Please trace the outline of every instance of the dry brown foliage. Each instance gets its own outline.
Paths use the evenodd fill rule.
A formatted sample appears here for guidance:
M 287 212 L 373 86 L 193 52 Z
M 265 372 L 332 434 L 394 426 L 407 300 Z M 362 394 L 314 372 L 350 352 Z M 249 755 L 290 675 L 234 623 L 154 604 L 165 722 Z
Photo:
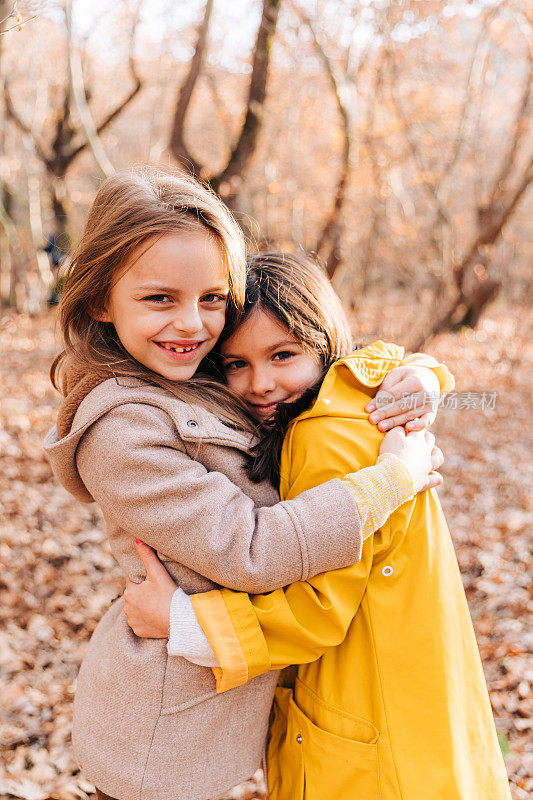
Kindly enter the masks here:
M 0 797 L 28 800 L 82 800 L 91 796 L 92 787 L 77 770 L 70 748 L 71 711 L 77 671 L 92 631 L 113 598 L 122 591 L 121 576 L 108 548 L 98 508 L 77 503 L 55 481 L 40 445 L 52 422 L 59 402 L 48 381 L 47 368 L 55 351 L 53 312 L 38 319 L 7 314 L 0 322 L 1 377 L 0 388 L 0 594 L 0 671 L 2 684 Z M 514 800 L 524 800 L 533 789 L 533 666 L 527 655 L 533 644 L 531 621 L 531 526 L 533 510 L 526 480 L 531 471 L 531 453 L 527 439 L 530 428 L 531 312 L 497 305 L 477 332 L 441 336 L 431 352 L 446 361 L 456 376 L 459 392 L 498 391 L 494 410 L 466 409 L 442 410 L 435 429 L 446 457 L 442 498 L 453 535 L 474 622 L 498 728 L 507 759 Z M 368 304 L 358 316 L 357 326 L 361 341 L 397 337 L 404 308 L 398 305 Z M 255 781 L 232 791 L 231 798 L 262 798 L 260 774 Z

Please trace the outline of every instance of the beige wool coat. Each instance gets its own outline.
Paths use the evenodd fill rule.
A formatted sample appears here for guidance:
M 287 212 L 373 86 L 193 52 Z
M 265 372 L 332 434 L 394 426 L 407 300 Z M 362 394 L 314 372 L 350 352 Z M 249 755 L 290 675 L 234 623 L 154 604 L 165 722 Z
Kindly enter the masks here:
M 258 594 L 360 560 L 362 546 L 359 518 L 354 499 L 346 484 L 336 479 L 283 503 L 270 483 L 253 484 L 243 468 L 243 455 L 253 442 L 249 435 L 229 427 L 202 407 L 188 405 L 164 390 L 133 379 L 108 380 L 95 387 L 78 405 L 70 431 L 61 437 L 52 429 L 44 444 L 56 476 L 67 490 L 83 502 L 97 502 L 103 510 L 112 551 L 126 576 L 139 582 L 145 575 L 133 543 L 136 536 L 155 548 L 171 575 L 187 593 L 202 592 L 220 585 Z M 166 640 L 138 639 L 128 626 L 121 598 L 113 603 L 95 630 L 79 673 L 74 710 L 73 746 L 82 771 L 100 790 L 120 800 L 207 800 L 248 778 L 260 764 L 277 673 L 264 675 L 218 696 L 212 671 L 166 653 Z

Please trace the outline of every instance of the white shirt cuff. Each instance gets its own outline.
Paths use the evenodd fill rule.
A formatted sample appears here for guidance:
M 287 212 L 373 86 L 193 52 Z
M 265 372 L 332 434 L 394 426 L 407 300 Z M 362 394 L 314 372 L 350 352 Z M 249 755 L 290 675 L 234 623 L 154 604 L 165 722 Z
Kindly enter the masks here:
M 170 630 L 167 649 L 169 655 L 180 656 L 198 665 L 212 668 L 220 666 L 218 660 L 197 618 L 190 597 L 179 587 L 172 597 L 170 609 Z

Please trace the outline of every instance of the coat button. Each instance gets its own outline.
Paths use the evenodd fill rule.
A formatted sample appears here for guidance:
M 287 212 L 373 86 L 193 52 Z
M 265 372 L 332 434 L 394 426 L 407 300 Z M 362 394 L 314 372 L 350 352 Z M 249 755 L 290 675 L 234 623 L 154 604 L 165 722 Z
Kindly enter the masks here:
M 296 740 L 298 744 L 301 744 L 303 740 L 303 738 L 301 734 L 299 734 L 296 736 Z
M 188 420 L 186 424 L 187 424 L 187 427 L 194 429 L 198 428 L 198 422 L 195 420 Z
M 392 575 L 393 573 L 393 567 L 391 566 L 385 566 L 384 568 L 383 566 L 382 572 L 383 576 L 388 577 Z

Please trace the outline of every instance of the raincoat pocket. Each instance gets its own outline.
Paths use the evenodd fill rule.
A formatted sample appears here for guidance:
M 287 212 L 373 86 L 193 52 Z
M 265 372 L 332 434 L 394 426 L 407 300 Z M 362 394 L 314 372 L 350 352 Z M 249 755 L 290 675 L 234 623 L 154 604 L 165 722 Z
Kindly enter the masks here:
M 291 690 L 278 688 L 275 699 L 273 720 L 267 754 L 269 793 L 270 800 L 322 800 L 326 797 L 332 800 L 352 800 L 358 797 L 379 800 L 380 796 L 378 772 L 377 742 L 379 733 L 370 723 L 348 715 L 329 706 L 316 696 L 308 697 L 304 686 L 297 681 L 296 693 L 304 696 L 306 705 L 318 700 L 316 709 L 318 716 L 332 718 L 337 716 L 344 731 L 350 725 L 363 739 L 346 737 L 318 726 L 311 719 L 295 702 Z

